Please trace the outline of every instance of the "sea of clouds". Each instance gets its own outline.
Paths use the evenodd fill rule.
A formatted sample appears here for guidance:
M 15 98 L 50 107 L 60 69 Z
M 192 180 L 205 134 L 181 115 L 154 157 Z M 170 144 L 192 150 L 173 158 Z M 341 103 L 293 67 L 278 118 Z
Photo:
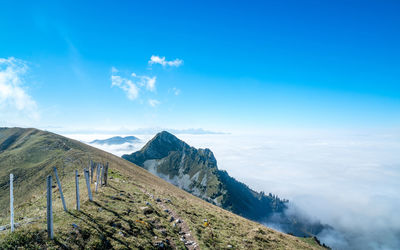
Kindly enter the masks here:
M 177 137 L 197 148 L 210 148 L 214 153 L 220 169 L 227 170 L 230 175 L 258 191 L 270 192 L 289 200 L 293 204 L 288 212 L 295 212 L 312 221 L 319 221 L 331 225 L 335 230 L 324 231 L 317 237 L 323 242 L 335 249 L 400 249 L 400 133 L 396 131 L 367 131 L 363 132 L 343 131 L 272 131 L 264 134 L 181 134 Z M 139 143 L 116 145 L 93 145 L 119 156 L 139 150 L 153 135 L 134 135 L 142 139 Z M 115 135 L 95 135 L 66 135 L 86 142 L 95 139 L 104 139 Z

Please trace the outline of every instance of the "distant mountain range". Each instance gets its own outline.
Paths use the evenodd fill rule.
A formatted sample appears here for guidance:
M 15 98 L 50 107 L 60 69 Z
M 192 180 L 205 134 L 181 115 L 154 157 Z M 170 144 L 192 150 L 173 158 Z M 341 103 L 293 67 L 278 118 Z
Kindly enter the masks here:
M 97 139 L 90 142 L 90 144 L 98 144 L 105 145 L 103 144 L 114 145 L 118 145 L 126 143 L 131 143 L 140 142 L 140 139 L 134 136 L 129 136 L 123 137 L 119 136 L 115 136 L 110 138 L 101 140 Z
M 211 203 L 221 207 L 246 218 L 263 223 L 278 224 L 283 231 L 299 236 L 303 236 L 316 235 L 326 227 L 318 223 L 310 223 L 294 215 L 289 216 L 284 213 L 288 206 L 288 200 L 282 199 L 271 193 L 267 195 L 263 192 L 257 192 L 232 177 L 225 171 L 219 170 L 217 166 L 217 162 L 211 150 L 207 149 L 197 149 L 190 146 L 173 135 L 165 131 L 159 133 L 140 150 L 129 155 L 123 155 L 122 158 L 128 160 L 169 182 Z

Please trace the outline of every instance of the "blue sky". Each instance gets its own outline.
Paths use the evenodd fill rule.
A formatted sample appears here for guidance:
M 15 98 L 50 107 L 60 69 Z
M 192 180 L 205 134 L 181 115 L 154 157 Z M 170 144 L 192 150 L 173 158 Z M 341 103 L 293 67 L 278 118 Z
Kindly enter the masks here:
M 197 128 L 212 131 L 233 132 L 228 135 L 178 135 L 192 146 L 212 149 L 218 160 L 219 167 L 257 190 L 264 190 L 292 200 L 311 215 L 317 216 L 363 244 L 383 242 L 390 248 L 392 241 L 398 247 L 399 217 L 397 211 L 399 204 L 400 93 L 400 0 L 320 1 L 140 1 L 0 1 L 0 126 L 28 126 L 51 130 L 84 141 L 120 134 L 138 135 L 132 130 L 159 127 L 179 130 Z M 139 134 L 143 144 L 150 138 Z M 256 132 L 249 136 L 243 132 Z M 360 212 L 360 207 L 370 208 Z
M 3 77 L 0 83 L 0 126 L 33 126 L 41 128 L 74 129 L 86 129 L 90 128 L 109 129 L 156 127 L 178 128 L 200 128 L 219 131 L 258 130 L 273 128 L 398 128 L 400 124 L 400 15 L 400 2 L 396 1 L 225 1 L 148 1 L 144 2 L 122 1 L 100 1 L 93 3 L 79 1 L 57 2 L 25 2 L 7 1 L 0 5 L 0 54 Z M 165 57 L 165 65 L 149 63 L 151 56 Z M 127 92 L 133 84 L 138 92 L 130 98 Z M 112 85 L 112 76 L 118 76 L 122 83 Z M 155 85 L 149 89 L 148 80 L 155 77 Z M 177 59 L 182 61 L 176 64 L 167 65 Z M 23 90 L 24 96 L 14 94 Z M 16 93 L 4 92 L 9 88 Z M 11 81 L 17 78 L 18 84 Z

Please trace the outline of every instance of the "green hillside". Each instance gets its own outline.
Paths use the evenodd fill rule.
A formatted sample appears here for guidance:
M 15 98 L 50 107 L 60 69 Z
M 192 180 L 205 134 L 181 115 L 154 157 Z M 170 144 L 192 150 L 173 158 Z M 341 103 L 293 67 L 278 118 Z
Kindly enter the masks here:
M 322 249 L 313 239 L 298 238 L 278 232 L 222 209 L 198 198 L 151 174 L 145 170 L 121 158 L 73 140 L 51 133 L 34 129 L 2 128 L 0 132 L 0 227 L 9 223 L 9 186 L 8 179 L 11 172 L 15 175 L 15 219 L 19 225 L 13 234 L 8 230 L 0 231 L 0 249 L 16 249 L 20 247 L 28 249 L 150 249 L 156 248 L 179 249 Z M 57 166 L 69 213 L 63 211 L 57 187 L 54 183 L 53 196 L 55 240 L 48 240 L 46 229 L 46 204 L 45 177 L 52 173 L 52 166 Z M 90 160 L 97 162 L 109 163 L 109 185 L 99 189 L 99 193 L 94 193 L 94 202 L 89 202 L 82 169 L 87 166 Z M 81 211 L 75 211 L 75 186 L 73 173 L 76 168 L 80 172 Z

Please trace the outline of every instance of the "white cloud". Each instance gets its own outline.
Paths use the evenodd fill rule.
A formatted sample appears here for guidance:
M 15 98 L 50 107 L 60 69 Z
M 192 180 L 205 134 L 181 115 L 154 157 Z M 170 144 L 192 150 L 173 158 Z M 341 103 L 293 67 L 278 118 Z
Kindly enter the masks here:
M 142 87 L 145 86 L 147 90 L 151 91 L 155 91 L 156 77 L 142 76 L 137 75 L 136 73 L 132 73 L 131 76 L 135 79 L 137 84 Z
M 127 96 L 130 100 L 134 100 L 138 97 L 139 91 L 138 87 L 130 80 L 125 78 L 119 77 L 121 76 L 112 75 L 111 78 L 112 82 L 112 86 L 116 86 L 120 88 L 124 91 L 125 91 Z
M 161 103 L 157 100 L 153 99 L 149 99 L 148 102 L 150 106 L 154 107 L 160 104 Z
M 131 78 L 125 78 L 115 74 L 119 72 L 115 67 L 112 67 L 112 74 L 111 78 L 112 86 L 116 86 L 120 88 L 125 91 L 127 96 L 130 100 L 134 100 L 138 98 L 139 94 L 139 91 L 141 87 L 145 87 L 148 91 L 154 92 L 156 89 L 156 77 L 145 76 L 141 76 L 134 73 L 131 74 Z
M 179 59 L 176 59 L 172 61 L 168 61 L 164 58 L 166 57 L 161 57 L 153 55 L 152 55 L 148 63 L 151 65 L 155 64 L 159 64 L 163 66 L 171 66 L 178 67 L 183 64 L 183 60 Z
M 99 144 L 92 143 L 86 142 L 88 144 L 95 147 L 111 153 L 118 156 L 122 156 L 124 154 L 130 154 L 139 150 L 144 146 L 144 143 L 141 142 L 127 143 L 117 145 Z
M 151 91 L 155 91 L 155 89 L 156 77 L 141 76 L 139 77 L 146 87 L 147 90 Z
M 181 90 L 176 88 L 175 86 L 173 89 L 172 87 L 172 92 L 175 93 L 173 94 L 177 96 L 178 95 L 181 93 Z
M 21 60 L 11 57 L 9 58 L 0 58 L 0 108 L 4 115 L 5 110 L 10 114 L 14 112 L 14 111 L 26 113 L 29 117 L 36 120 L 39 119 L 39 114 L 37 110 L 37 105 L 31 96 L 27 93 L 24 85 L 24 81 L 23 76 L 28 69 L 27 63 Z
M 114 67 L 113 66 L 111 70 L 113 74 L 114 73 L 117 73 L 118 71 L 118 69 Z

